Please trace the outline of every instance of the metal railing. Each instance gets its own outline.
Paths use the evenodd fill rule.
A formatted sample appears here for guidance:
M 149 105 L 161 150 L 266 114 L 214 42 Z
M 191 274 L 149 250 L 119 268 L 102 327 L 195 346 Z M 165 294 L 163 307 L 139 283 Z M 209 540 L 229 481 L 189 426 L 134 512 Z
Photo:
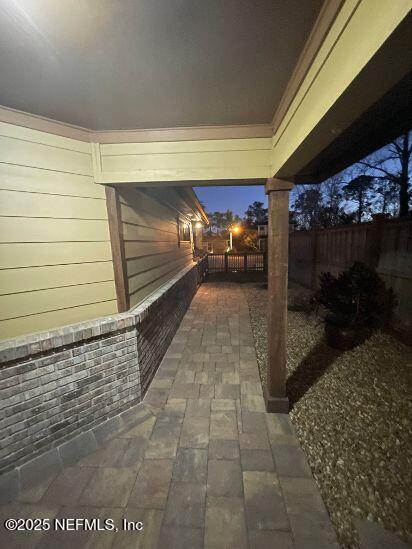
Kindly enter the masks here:
M 208 271 L 211 273 L 219 272 L 266 271 L 267 260 L 266 253 L 258 252 L 246 252 L 242 253 L 232 253 L 210 254 L 207 255 L 208 263 Z

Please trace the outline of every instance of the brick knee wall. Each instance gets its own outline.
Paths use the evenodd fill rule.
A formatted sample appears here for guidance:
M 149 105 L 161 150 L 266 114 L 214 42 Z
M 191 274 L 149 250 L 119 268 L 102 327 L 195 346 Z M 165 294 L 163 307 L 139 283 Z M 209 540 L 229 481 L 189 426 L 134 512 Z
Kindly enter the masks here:
M 129 312 L 63 328 L 49 332 L 0 342 L 0 472 L 9 470 L 116 415 L 141 401 L 197 289 L 197 266 L 187 268 L 152 295 L 143 303 Z
M 1 437 L 0 470 L 8 469 L 29 459 L 60 442 L 98 424 L 108 417 L 115 415 L 140 400 L 140 383 L 137 359 L 135 329 L 129 329 L 90 339 L 87 343 L 82 341 L 23 360 L 10 363 L 0 369 L 0 405 L 1 409 L 0 432 Z
M 169 346 L 186 311 L 192 299 L 196 292 L 197 284 L 195 273 L 193 270 L 177 282 L 168 293 L 164 294 L 157 299 L 154 307 L 150 314 L 139 323 L 137 329 L 137 346 L 139 357 L 139 362 L 141 386 L 142 394 L 144 395 L 166 351 Z

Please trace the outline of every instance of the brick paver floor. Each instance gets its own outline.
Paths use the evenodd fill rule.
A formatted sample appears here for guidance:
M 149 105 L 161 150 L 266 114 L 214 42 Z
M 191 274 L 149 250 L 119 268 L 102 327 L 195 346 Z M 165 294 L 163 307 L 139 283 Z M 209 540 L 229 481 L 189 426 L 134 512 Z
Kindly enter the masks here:
M 206 283 L 200 287 L 172 342 L 137 414 L 139 421 L 128 431 L 120 433 L 101 449 L 23 494 L 19 503 L 3 506 L 0 510 L 2 522 L 6 517 L 37 517 L 112 518 L 119 532 L 60 531 L 8 533 L 2 530 L 1 547 L 144 548 L 197 549 L 287 548 L 318 549 L 339 547 L 330 520 L 287 415 L 266 414 L 262 394 L 247 305 L 240 286 L 228 283 Z M 143 532 L 121 531 L 123 518 L 135 522 L 143 521 Z

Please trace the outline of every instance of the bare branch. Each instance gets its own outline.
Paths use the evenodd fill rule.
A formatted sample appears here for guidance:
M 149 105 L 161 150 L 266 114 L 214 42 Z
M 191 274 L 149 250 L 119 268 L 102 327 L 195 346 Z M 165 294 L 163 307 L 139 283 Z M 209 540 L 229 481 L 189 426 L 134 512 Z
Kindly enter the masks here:
M 403 151 L 403 147 L 402 147 L 395 141 L 393 142 L 392 142 L 390 146 L 392 147 L 393 146 L 400 157 L 401 154 L 402 156 Z
M 362 161 L 358 163 L 370 169 L 380 171 L 380 172 L 385 174 L 388 179 L 395 181 L 397 180 L 397 177 L 393 174 L 387 170 L 379 166 L 375 166 L 366 162 Z

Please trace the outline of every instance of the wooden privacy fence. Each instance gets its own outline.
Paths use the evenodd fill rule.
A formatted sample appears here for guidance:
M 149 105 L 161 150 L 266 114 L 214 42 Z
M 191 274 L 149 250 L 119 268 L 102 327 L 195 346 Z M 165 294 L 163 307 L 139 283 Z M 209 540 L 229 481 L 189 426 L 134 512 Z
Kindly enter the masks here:
M 320 272 L 329 271 L 335 275 L 347 268 L 355 261 L 366 263 L 380 275 L 388 286 L 393 288 L 398 297 L 398 305 L 395 312 L 394 327 L 403 332 L 412 333 L 412 220 L 392 220 L 378 219 L 377 221 L 323 230 L 290 232 L 289 257 L 289 275 L 290 279 L 303 285 L 315 289 L 318 285 Z
M 232 253 L 208 254 L 208 269 L 210 273 L 221 272 L 259 271 L 266 271 L 266 267 L 267 263 L 266 258 L 266 254 L 258 252 L 254 253 L 244 252 L 246 253 Z

